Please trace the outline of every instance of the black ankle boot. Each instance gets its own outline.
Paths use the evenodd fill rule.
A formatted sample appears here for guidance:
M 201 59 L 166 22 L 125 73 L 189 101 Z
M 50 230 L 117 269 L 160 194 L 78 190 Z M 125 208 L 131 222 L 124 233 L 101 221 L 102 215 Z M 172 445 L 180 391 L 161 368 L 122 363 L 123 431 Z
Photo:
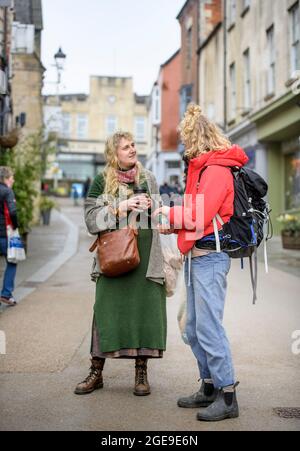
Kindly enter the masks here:
M 226 419 L 239 418 L 239 410 L 236 393 L 236 388 L 239 383 L 236 383 L 233 387 L 233 391 L 227 391 L 226 387 L 219 390 L 216 400 L 207 408 L 198 412 L 197 416 L 197 420 L 201 421 L 214 422 L 221 421 Z
M 215 389 L 213 384 L 209 384 L 202 380 L 202 384 L 200 390 L 196 393 L 188 397 L 184 397 L 177 400 L 177 405 L 182 408 L 194 408 L 207 407 L 214 402 L 219 391 Z

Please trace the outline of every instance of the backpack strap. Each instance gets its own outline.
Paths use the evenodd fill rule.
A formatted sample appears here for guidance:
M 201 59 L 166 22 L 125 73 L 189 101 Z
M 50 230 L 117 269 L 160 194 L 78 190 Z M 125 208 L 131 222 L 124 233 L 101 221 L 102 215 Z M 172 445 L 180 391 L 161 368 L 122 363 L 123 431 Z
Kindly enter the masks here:
M 221 249 L 219 232 L 218 230 L 217 219 L 222 226 L 225 224 L 220 215 L 218 213 L 213 219 L 213 223 L 214 231 L 216 242 L 216 247 L 217 253 L 221 253 Z
M 254 256 L 254 260 L 252 254 L 249 258 L 250 264 L 250 269 L 251 279 L 253 291 L 253 305 L 255 305 L 257 300 L 257 281 L 258 265 L 257 250 L 257 246 L 255 249 Z

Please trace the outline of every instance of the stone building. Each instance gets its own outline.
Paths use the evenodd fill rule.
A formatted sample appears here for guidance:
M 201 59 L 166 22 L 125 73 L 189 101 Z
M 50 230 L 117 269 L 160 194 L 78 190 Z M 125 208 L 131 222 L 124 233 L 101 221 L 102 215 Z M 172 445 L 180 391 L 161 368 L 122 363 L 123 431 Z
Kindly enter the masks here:
M 242 146 L 250 158 L 249 166 L 254 169 L 269 181 L 269 199 L 272 209 L 272 216 L 275 232 L 279 232 L 279 225 L 275 218 L 283 211 L 300 212 L 300 91 L 299 87 L 300 65 L 300 27 L 299 0 L 224 0 L 218 4 L 221 19 L 204 39 L 200 38 L 199 53 L 199 101 L 208 117 L 218 123 L 226 132 L 232 141 Z M 200 28 L 200 37 L 203 29 L 203 24 Z
M 147 117 L 146 96 L 138 96 L 133 91 L 133 78 L 118 77 L 90 76 L 90 94 L 69 94 L 58 96 L 44 96 L 44 119 L 47 130 L 58 133 L 58 147 L 57 162 L 63 178 L 76 181 L 83 181 L 88 177 L 92 178 L 105 167 L 104 155 L 105 142 L 108 137 L 118 130 L 130 131 L 135 135 L 140 160 L 145 163 L 148 151 L 147 134 Z
M 13 0 L 0 0 L 0 137 L 6 137 L 10 134 L 14 127 L 12 112 L 11 83 L 10 82 L 12 76 L 11 57 L 12 24 L 13 20 Z M 0 144 L 3 148 L 7 138 L 0 138 Z
M 268 179 L 270 188 L 269 199 L 273 210 L 272 214 L 275 231 L 280 230 L 275 218 L 283 211 L 300 211 L 300 91 L 299 87 L 300 55 L 300 23 L 299 0 L 253 0 L 243 1 L 227 0 L 226 31 L 226 75 L 227 97 L 226 120 L 228 133 L 231 139 L 245 148 L 250 158 L 250 165 Z
M 43 75 L 45 71 L 41 61 L 41 38 L 43 27 L 42 8 L 42 4 L 41 0 L 14 0 L 14 17 L 12 37 L 12 70 L 13 74 L 12 83 L 12 92 L 15 122 L 24 124 L 23 132 L 27 135 L 38 133 L 41 129 L 43 125 L 43 101 L 42 97 Z

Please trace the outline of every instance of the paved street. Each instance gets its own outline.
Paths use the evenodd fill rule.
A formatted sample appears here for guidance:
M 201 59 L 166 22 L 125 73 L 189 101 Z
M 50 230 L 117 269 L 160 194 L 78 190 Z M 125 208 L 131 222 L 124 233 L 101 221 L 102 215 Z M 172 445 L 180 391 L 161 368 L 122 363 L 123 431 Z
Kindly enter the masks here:
M 86 377 L 89 366 L 90 331 L 95 285 L 90 282 L 89 274 L 91 259 L 88 249 L 92 239 L 87 235 L 83 220 L 81 207 L 74 208 L 69 200 L 63 200 L 60 214 L 55 212 L 50 229 L 39 227 L 33 230 L 29 248 L 28 260 L 19 268 L 17 292 L 22 301 L 16 308 L 3 310 L 0 314 L 0 329 L 6 333 L 7 355 L 0 355 L 0 430 L 96 430 L 197 431 L 220 430 L 300 430 L 300 420 L 279 418 L 272 409 L 279 407 L 300 407 L 300 355 L 292 354 L 292 332 L 300 329 L 300 311 L 298 266 L 292 275 L 288 273 L 289 255 L 277 266 L 271 257 L 272 268 L 269 275 L 264 274 L 264 264 L 259 264 L 259 302 L 253 307 L 249 268 L 241 271 L 238 262 L 234 262 L 230 277 L 228 299 L 225 321 L 232 345 L 238 379 L 241 383 L 238 392 L 241 414 L 239 419 L 210 424 L 199 423 L 195 419 L 196 411 L 176 408 L 176 397 L 198 390 L 198 376 L 195 362 L 190 350 L 181 340 L 176 320 L 180 298 L 180 286 L 176 296 L 168 301 L 168 349 L 163 360 L 149 363 L 149 377 L 153 394 L 146 398 L 135 398 L 132 393 L 134 382 L 134 361 L 107 361 L 104 373 L 105 388 L 83 398 L 73 395 L 74 386 Z

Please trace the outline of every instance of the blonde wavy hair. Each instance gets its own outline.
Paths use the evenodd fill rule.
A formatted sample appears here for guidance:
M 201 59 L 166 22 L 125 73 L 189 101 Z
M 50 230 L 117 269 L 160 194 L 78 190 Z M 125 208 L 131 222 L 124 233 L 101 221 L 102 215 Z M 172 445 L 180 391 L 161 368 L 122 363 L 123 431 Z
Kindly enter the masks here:
M 182 141 L 186 148 L 185 155 L 189 160 L 195 158 L 199 155 L 213 151 L 218 151 L 230 148 L 232 145 L 230 141 L 214 123 L 210 122 L 206 116 L 202 112 L 201 107 L 195 104 L 190 104 L 188 107 L 184 117 L 178 128 L 179 132 L 180 132 Z
M 118 131 L 113 135 L 108 138 L 106 142 L 104 155 L 106 160 L 106 166 L 104 171 L 105 183 L 104 195 L 113 196 L 115 197 L 119 194 L 126 197 L 130 196 L 134 192 L 128 189 L 127 185 L 119 182 L 116 171 L 119 167 L 117 152 L 119 146 L 122 139 L 133 141 L 134 139 L 133 135 L 129 132 L 122 131 Z M 141 163 L 137 161 L 137 175 L 135 181 L 135 185 L 140 185 L 145 178 L 144 173 L 144 169 Z

